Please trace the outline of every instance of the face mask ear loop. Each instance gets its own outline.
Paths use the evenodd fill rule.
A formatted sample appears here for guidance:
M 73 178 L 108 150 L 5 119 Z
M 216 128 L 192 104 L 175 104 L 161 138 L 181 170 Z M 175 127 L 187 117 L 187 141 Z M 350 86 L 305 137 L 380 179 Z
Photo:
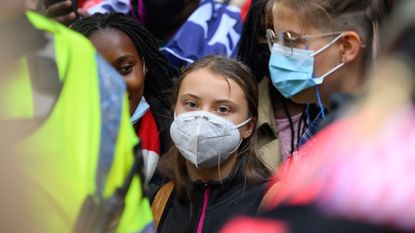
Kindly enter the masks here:
M 238 125 L 236 125 L 236 127 L 237 129 L 244 126 L 252 120 L 252 119 L 250 116 L 247 120 Z
M 341 38 L 344 36 L 344 33 L 342 33 L 334 39 L 329 43 L 321 48 L 315 52 L 314 52 L 312 56 L 316 56 L 317 55 L 328 48 L 334 44 Z
M 219 179 L 221 186 L 222 184 L 222 179 L 220 167 L 221 163 L 220 161 L 221 161 L 222 150 L 221 150 L 217 160 L 217 167 Z M 223 135 L 222 138 L 220 148 L 222 148 L 223 147 L 224 137 Z
M 316 94 L 318 102 L 318 103 L 320 110 L 321 113 L 324 120 L 326 118 L 324 108 L 321 100 L 319 90 L 317 85 L 316 88 Z
M 220 183 L 222 184 L 222 180 L 220 168 L 221 163 L 220 165 L 221 158 L 220 160 L 222 153 L 222 151 L 221 151 L 218 157 L 217 164 L 217 166 L 219 178 Z M 251 117 L 249 118 L 245 121 L 238 125 L 236 125 L 236 127 L 237 129 L 244 126 L 245 125 L 253 119 Z M 231 152 L 232 153 L 233 153 L 238 150 L 238 149 L 242 142 L 242 138 L 240 141 L 240 142 L 236 148 L 235 151 Z M 220 147 L 222 147 L 224 141 L 224 137 L 222 137 L 222 139 Z
M 336 71 L 338 70 L 346 64 L 344 63 L 343 62 L 339 64 L 319 78 L 320 79 L 324 80 L 324 79 L 332 74 Z M 315 76 L 314 78 L 316 78 Z
M 238 129 L 241 127 L 242 127 L 248 123 L 252 120 L 252 117 L 249 117 L 247 120 L 238 125 L 237 124 L 235 128 Z M 222 184 L 222 179 L 220 173 L 220 158 L 221 154 L 219 155 L 218 164 L 218 171 L 221 184 Z M 239 143 L 237 147 L 236 147 L 234 151 L 230 152 L 232 153 L 235 153 L 239 148 L 242 143 L 243 139 L 241 138 Z M 221 144 L 223 144 L 223 139 L 222 142 Z
M 220 166 L 220 162 L 221 158 L 220 160 L 221 157 L 222 151 L 219 155 L 217 162 L 217 167 L 219 178 L 220 183 L 222 186 L 222 180 Z M 223 139 L 222 142 L 221 144 L 223 144 Z

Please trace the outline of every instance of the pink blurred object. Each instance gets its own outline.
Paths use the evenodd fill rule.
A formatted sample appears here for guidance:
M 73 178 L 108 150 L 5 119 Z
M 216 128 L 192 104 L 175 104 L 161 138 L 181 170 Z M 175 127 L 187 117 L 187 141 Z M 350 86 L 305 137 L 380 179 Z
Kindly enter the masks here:
M 267 233 L 289 233 L 287 226 L 283 222 L 279 222 L 274 220 L 259 219 L 255 219 L 246 217 L 240 217 L 233 220 L 226 225 L 219 233 L 232 233 L 236 232 L 241 233 L 250 233 L 254 232 Z
M 273 198 L 268 204 L 269 209 L 282 203 L 293 205 L 316 203 L 325 212 L 330 215 L 362 220 L 379 225 L 392 225 L 404 230 L 415 230 L 415 178 L 415 125 L 415 112 L 411 107 L 391 114 L 390 118 L 375 128 L 369 127 L 374 119 L 369 119 L 363 115 L 339 121 L 321 131 L 316 137 L 312 146 L 303 149 L 283 166 L 277 176 L 283 183 L 283 187 L 279 195 Z

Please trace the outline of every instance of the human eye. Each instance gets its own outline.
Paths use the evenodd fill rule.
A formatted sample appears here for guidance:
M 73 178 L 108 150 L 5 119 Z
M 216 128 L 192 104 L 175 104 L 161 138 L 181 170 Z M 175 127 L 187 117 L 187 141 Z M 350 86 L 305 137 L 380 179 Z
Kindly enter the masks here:
M 117 69 L 118 71 L 121 75 L 126 75 L 132 72 L 133 66 L 132 64 L 125 64 L 121 66 Z
M 283 35 L 283 42 L 285 46 L 292 48 L 297 48 L 302 47 L 305 41 L 304 40 L 301 36 L 290 32 L 284 32 Z
M 294 40 L 290 38 L 285 38 L 284 41 L 284 45 L 291 48 L 296 48 L 298 45 L 298 43 Z
M 197 110 L 198 108 L 198 106 L 196 102 L 192 100 L 186 100 L 184 103 L 185 107 L 189 110 Z
M 225 114 L 229 113 L 230 109 L 229 106 L 220 105 L 222 106 L 218 106 L 215 110 L 216 112 L 223 115 L 224 114 Z

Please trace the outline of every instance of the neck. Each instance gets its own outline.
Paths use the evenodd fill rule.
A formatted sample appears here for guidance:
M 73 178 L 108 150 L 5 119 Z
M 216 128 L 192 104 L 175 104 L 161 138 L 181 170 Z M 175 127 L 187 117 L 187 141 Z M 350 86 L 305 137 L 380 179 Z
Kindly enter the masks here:
M 366 74 L 367 66 L 370 65 L 363 61 L 362 54 L 357 59 L 351 62 L 346 64 L 343 68 L 338 71 L 341 72 L 340 77 L 335 77 L 342 81 L 341 82 L 338 88 L 339 90 L 338 92 L 350 94 L 355 95 L 360 95 L 363 89 L 364 84 L 366 80 L 365 77 L 367 76 Z
M 214 181 L 223 179 L 229 176 L 233 169 L 235 168 L 238 156 L 237 157 L 236 152 L 234 154 L 230 156 L 228 160 L 227 160 L 218 167 L 206 168 L 200 169 L 198 168 L 193 164 L 188 161 L 186 161 L 186 168 L 189 176 L 192 181 L 201 180 L 212 180 Z
M 274 116 L 277 118 L 288 118 L 287 114 L 282 106 L 284 101 L 287 107 L 288 113 L 291 117 L 292 116 L 302 113 L 304 110 L 304 104 L 298 104 L 293 102 L 289 100 L 287 101 L 283 99 L 284 97 L 279 94 L 277 90 L 271 85 L 270 86 L 270 92 L 272 104 L 274 112 Z

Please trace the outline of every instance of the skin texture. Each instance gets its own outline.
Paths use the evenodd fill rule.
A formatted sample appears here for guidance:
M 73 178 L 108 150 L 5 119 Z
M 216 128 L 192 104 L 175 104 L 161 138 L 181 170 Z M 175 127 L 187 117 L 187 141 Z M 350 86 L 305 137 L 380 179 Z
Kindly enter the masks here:
M 361 88 L 363 72 L 362 63 L 362 53 L 363 49 L 359 35 L 355 32 L 351 31 L 347 31 L 344 36 L 331 46 L 314 57 L 314 73 L 318 78 L 326 73 L 342 62 L 347 64 L 326 78 L 323 83 L 319 88 L 320 93 L 323 104 L 328 105 L 330 95 L 337 92 L 341 92 L 352 93 Z M 283 31 L 289 32 L 296 36 L 313 35 L 331 32 L 335 30 L 322 29 L 315 27 L 302 17 L 300 13 L 293 9 L 283 3 L 277 2 L 273 8 L 274 32 Z M 310 40 L 308 42 L 299 44 L 295 47 L 303 49 L 307 48 L 311 50 L 316 51 L 323 47 L 332 41 L 335 37 L 321 37 Z M 304 90 L 291 98 L 298 103 L 313 103 L 317 102 L 315 87 Z
M 214 74 L 209 69 L 199 69 L 188 74 L 183 80 L 181 84 L 175 109 L 177 116 L 184 112 L 199 111 L 206 111 L 217 115 L 232 121 L 236 126 L 248 119 L 248 103 L 242 88 L 233 80 Z M 238 157 L 232 154 L 228 160 L 221 164 L 220 168 L 198 169 L 191 163 L 186 160 L 186 166 L 191 179 L 194 180 L 218 180 L 222 178 L 227 177 L 234 167 Z M 250 122 L 244 126 L 239 128 L 240 134 L 242 138 L 246 138 L 251 135 L 254 125 Z
M 140 55 L 138 53 L 132 40 L 124 33 L 116 29 L 106 29 L 93 33 L 89 38 L 100 54 L 102 54 L 107 61 L 120 73 L 126 82 L 129 100 L 129 107 L 130 114 L 133 114 L 139 103 L 143 95 L 144 89 L 145 71 L 143 66 L 143 62 Z
M 22 15 L 24 14 L 25 10 L 25 1 L 23 0 L 0 0 L 0 22 L 6 21 L 17 16 Z

